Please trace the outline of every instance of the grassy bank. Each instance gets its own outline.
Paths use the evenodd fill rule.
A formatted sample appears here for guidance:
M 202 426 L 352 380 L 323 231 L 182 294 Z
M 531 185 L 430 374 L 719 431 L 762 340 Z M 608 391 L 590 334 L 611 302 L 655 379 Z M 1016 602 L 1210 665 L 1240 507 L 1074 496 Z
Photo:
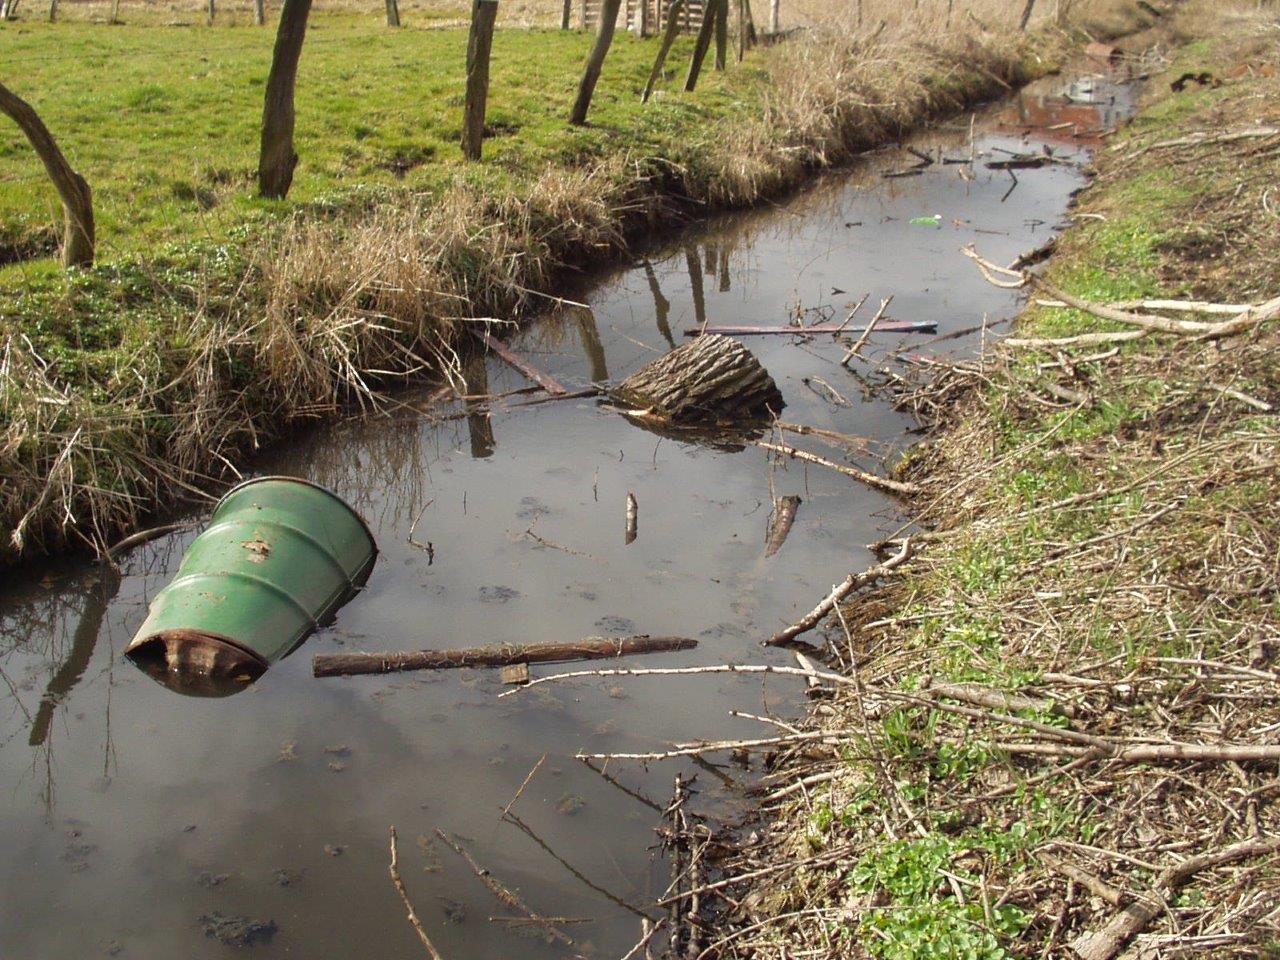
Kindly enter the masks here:
M 1135 340 L 1112 336 L 1136 327 L 1073 310 L 1036 306 L 1022 314 L 1011 341 L 976 362 L 961 364 L 903 398 L 932 430 L 905 470 L 926 488 L 913 559 L 894 577 L 849 605 L 830 637 L 829 657 L 860 685 L 817 708 L 812 724 L 841 734 L 839 748 L 805 748 L 780 758 L 769 779 L 772 828 L 735 869 L 764 874 L 735 888 L 721 957 L 938 957 L 1280 956 L 1280 786 L 1277 759 L 1251 760 L 1234 746 L 1278 749 L 1280 470 L 1278 324 L 1273 320 L 1220 339 L 1154 333 Z M 1279 135 L 1213 139 L 1280 123 L 1276 7 L 1187 3 L 1169 30 L 1167 70 L 1151 80 L 1149 105 L 1098 154 L 1097 174 L 1046 273 L 1051 284 L 1093 302 L 1175 298 L 1248 304 L 1280 295 Z M 1209 71 L 1215 81 L 1173 93 L 1169 84 L 1184 73 Z M 1171 760 L 1172 744 L 1191 744 L 1199 753 Z M 1224 317 L 1181 312 L 1172 316 L 1206 322 Z
M 853 26 L 851 4 L 798 43 L 752 52 L 743 66 L 706 77 L 695 95 L 677 93 L 684 40 L 654 101 L 643 107 L 637 97 L 657 41 L 619 36 L 598 91 L 590 125 L 576 130 L 562 121 L 590 37 L 542 30 L 500 31 L 495 42 L 490 139 L 484 163 L 465 166 L 456 156 L 464 41 L 462 30 L 381 29 L 368 13 L 317 13 L 299 84 L 299 183 L 288 203 L 265 203 L 249 196 L 256 121 L 270 38 L 255 28 L 24 22 L 4 25 L 6 50 L 22 56 L 25 81 L 16 91 L 29 97 L 96 188 L 103 255 L 94 269 L 63 276 L 41 251 L 57 218 L 31 156 L 12 132 L 6 134 L 3 213 L 10 245 L 37 256 L 0 272 L 0 479 L 0 563 L 82 542 L 99 547 L 157 507 L 214 487 L 266 439 L 293 422 L 377 402 L 380 390 L 414 375 L 456 376 L 460 322 L 475 315 L 522 319 L 559 272 L 617 256 L 631 237 L 675 214 L 750 202 L 790 187 L 811 171 L 1048 68 L 1067 42 L 1057 31 L 1012 32 L 1020 2 L 991 0 L 953 21 L 942 21 L 942 7 L 867 3 L 867 30 Z M 1101 2 L 1131 26 L 1135 5 Z

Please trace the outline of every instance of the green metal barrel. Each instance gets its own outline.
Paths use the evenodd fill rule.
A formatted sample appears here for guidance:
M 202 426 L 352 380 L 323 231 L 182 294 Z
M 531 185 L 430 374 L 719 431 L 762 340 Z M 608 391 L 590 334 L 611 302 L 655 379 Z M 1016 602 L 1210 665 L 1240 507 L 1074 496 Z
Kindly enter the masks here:
M 340 497 L 314 483 L 287 477 L 261 477 L 244 482 L 227 493 L 215 508 L 209 526 L 190 544 L 173 580 L 152 601 L 147 617 L 125 652 L 133 661 L 166 686 L 192 695 L 225 696 L 247 686 L 272 664 L 294 650 L 313 630 L 330 622 L 337 610 L 364 585 L 376 560 L 377 546 L 366 524 Z

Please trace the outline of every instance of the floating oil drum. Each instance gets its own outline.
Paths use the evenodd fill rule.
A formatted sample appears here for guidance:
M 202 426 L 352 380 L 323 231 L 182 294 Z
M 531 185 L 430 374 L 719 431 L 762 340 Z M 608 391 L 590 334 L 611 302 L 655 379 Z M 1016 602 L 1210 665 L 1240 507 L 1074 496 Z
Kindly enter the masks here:
M 331 621 L 336 611 L 364 585 L 376 560 L 377 547 L 365 522 L 339 496 L 313 483 L 289 477 L 261 477 L 244 482 L 228 492 L 216 506 L 209 525 L 189 546 L 173 580 L 152 601 L 147 617 L 125 652 L 137 665 L 164 685 L 191 696 L 226 696 L 246 687 L 272 664 L 294 650 L 313 630 Z

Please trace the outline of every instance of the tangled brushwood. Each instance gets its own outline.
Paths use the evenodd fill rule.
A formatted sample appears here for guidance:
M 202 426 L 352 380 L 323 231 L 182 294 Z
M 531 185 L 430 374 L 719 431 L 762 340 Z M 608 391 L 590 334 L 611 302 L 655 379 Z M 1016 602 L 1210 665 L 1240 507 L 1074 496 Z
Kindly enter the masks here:
M 898 382 L 898 397 L 932 432 L 902 471 L 922 489 L 912 559 L 840 610 L 819 656 L 844 679 L 822 684 L 814 711 L 792 742 L 775 747 L 762 788 L 764 815 L 715 882 L 725 920 L 700 957 L 1075 958 L 1280 955 L 1280 383 L 1274 188 L 1280 173 L 1275 10 L 1249 8 L 1212 48 L 1191 48 L 1195 64 L 1236 75 L 1218 88 L 1153 105 L 1099 159 L 1099 179 L 1083 199 L 1081 226 L 1063 236 L 1046 275 L 1032 279 L 982 264 L 993 281 L 1028 286 L 1035 299 L 1014 336 L 978 361 L 932 365 L 928 382 Z M 1175 52 L 1172 77 L 1189 62 Z

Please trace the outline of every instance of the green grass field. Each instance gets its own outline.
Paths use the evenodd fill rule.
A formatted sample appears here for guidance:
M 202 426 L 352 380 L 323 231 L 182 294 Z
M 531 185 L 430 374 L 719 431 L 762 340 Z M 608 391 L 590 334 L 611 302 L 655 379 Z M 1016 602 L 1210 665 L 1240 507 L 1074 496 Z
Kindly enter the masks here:
M 458 152 L 466 42 L 465 29 L 387 29 L 377 17 L 334 12 L 314 14 L 300 68 L 297 93 L 299 165 L 288 204 L 265 204 L 254 197 L 259 121 L 275 30 L 250 26 L 114 26 L 87 22 L 6 24 L 2 27 L 6 83 L 39 111 L 70 160 L 94 188 L 101 260 L 152 250 L 160 243 L 225 238 L 234 227 L 300 204 L 347 201 L 352 193 L 386 187 L 432 192 L 460 177 L 519 180 L 538 174 L 548 164 L 571 165 L 606 152 L 671 155 L 674 140 L 694 136 L 702 120 L 731 110 L 737 99 L 710 71 L 698 94 L 663 96 L 643 108 L 638 98 L 658 43 L 618 32 L 586 128 L 571 128 L 565 120 L 592 37 L 586 32 L 544 29 L 498 29 L 494 40 L 485 163 L 464 165 Z M 29 246 L 33 239 L 54 242 L 62 219 L 57 199 L 35 155 L 15 124 L 0 125 L 0 245 Z M 670 58 L 669 70 L 683 70 L 692 40 L 683 37 Z M 30 265 L 4 268 L 9 280 L 30 277 Z M 734 71 L 737 81 L 755 73 Z

